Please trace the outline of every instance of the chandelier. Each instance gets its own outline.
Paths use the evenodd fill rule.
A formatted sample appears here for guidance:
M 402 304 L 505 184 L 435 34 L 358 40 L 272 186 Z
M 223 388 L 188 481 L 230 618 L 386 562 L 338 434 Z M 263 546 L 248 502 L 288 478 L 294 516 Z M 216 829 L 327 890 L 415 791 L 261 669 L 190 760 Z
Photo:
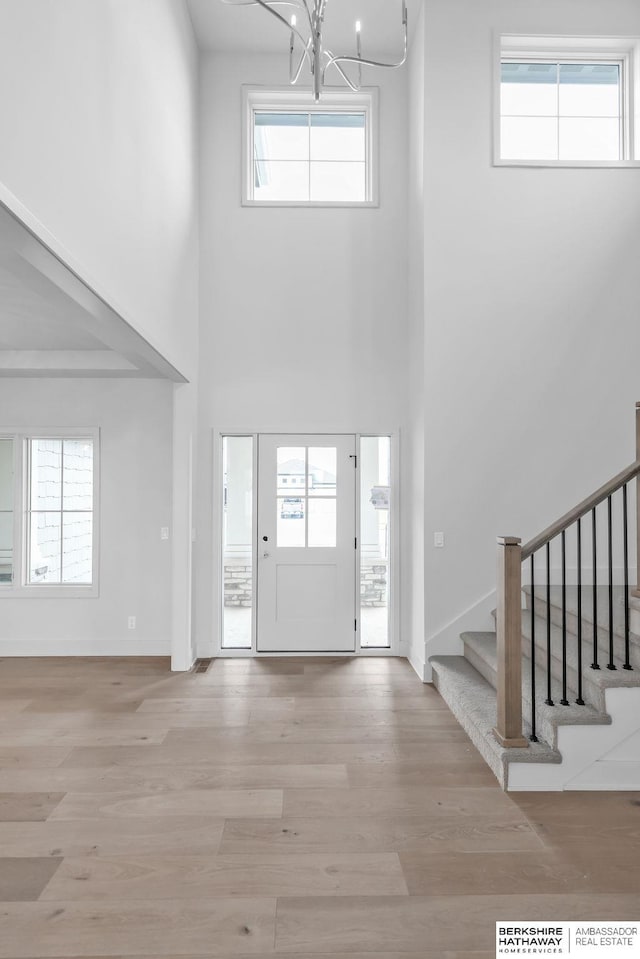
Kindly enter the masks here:
M 351 54 L 335 54 L 325 45 L 323 32 L 327 0 L 221 0 L 226 4 L 232 6 L 256 5 L 264 8 L 289 31 L 289 83 L 297 84 L 306 63 L 311 75 L 314 100 L 318 101 L 325 82 L 327 71 L 333 68 L 350 89 L 356 93 L 361 87 L 362 66 L 396 69 L 406 62 L 408 41 L 406 0 L 401 0 L 401 23 L 403 38 L 403 50 L 401 58 L 395 62 L 383 62 L 362 57 L 362 29 L 359 19 L 355 24 L 355 52 Z M 351 64 L 357 68 L 354 79 Z

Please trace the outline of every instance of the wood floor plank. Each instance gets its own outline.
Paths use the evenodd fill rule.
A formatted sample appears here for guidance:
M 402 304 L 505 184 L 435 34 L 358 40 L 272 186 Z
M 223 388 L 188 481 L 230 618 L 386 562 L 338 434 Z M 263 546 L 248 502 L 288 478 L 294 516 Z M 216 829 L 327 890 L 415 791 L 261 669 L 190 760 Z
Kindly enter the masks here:
M 461 899 L 456 896 L 413 896 L 376 899 L 374 910 L 366 897 L 279 899 L 278 905 L 275 948 L 301 956 L 317 950 L 331 954 L 349 949 L 365 951 L 379 949 L 419 952 L 427 947 L 432 950 L 472 950 L 477 947 L 485 949 L 495 942 L 495 922 L 504 917 L 516 917 L 520 920 L 565 920 L 568 915 L 574 920 L 592 920 L 597 913 L 599 920 L 636 922 L 640 895 L 546 894 L 535 895 L 472 895 L 464 897 L 464 909 L 461 913 Z
M 187 789 L 160 793 L 148 791 L 99 794 L 93 793 L 68 793 L 49 817 L 51 821 L 68 820 L 87 820 L 110 818 L 125 819 L 167 816 L 202 815 L 221 818 L 238 817 L 278 818 L 282 815 L 283 793 L 278 789 Z
M 233 899 L 174 901 L 64 902 L 0 903 L 0 959 L 22 959 L 33 955 L 43 959 L 72 959 L 98 956 L 119 957 L 128 952 L 134 955 L 146 953 L 158 958 L 174 954 L 182 956 L 201 953 L 208 956 L 242 953 L 255 956 L 272 952 L 276 903 L 274 899 L 244 899 Z
M 345 895 L 384 896 L 406 896 L 409 892 L 396 854 L 369 854 L 322 854 L 291 856 L 267 856 L 163 857 L 73 858 L 64 861 L 41 895 L 41 900 L 66 900 L 203 899 L 208 897 L 339 896 Z
M 393 761 L 397 756 L 395 744 L 305 743 L 275 742 L 271 743 L 256 743 L 236 741 L 231 743 L 195 743 L 179 746 L 155 745 L 151 746 L 79 747 L 64 751 L 65 757 L 61 764 L 64 768 L 71 767 L 87 768 L 117 766 L 180 766 L 209 766 L 213 763 L 254 765 L 261 764 L 312 764 L 379 763 Z M 465 745 L 460 761 L 464 761 L 470 747 Z M 446 748 L 457 748 L 459 744 L 449 743 Z M 33 766 L 41 765 L 34 761 Z
M 456 852 L 488 852 L 513 851 L 522 854 L 543 849 L 544 844 L 533 828 L 524 818 L 508 819 L 498 812 L 492 817 L 485 811 L 482 815 L 463 817 L 443 813 L 439 816 L 428 815 L 404 817 L 399 814 L 384 818 L 358 816 L 351 818 L 285 818 L 281 820 L 230 819 L 225 822 L 220 851 L 224 854 L 263 854 L 271 851 L 280 853 L 355 852 L 429 850 L 433 853 Z
M 6 823 L 0 822 L 0 857 L 84 857 L 129 855 L 184 856 L 215 855 L 219 847 L 225 820 L 209 816 L 149 817 L 145 818 L 117 819 L 104 819 L 100 821 L 59 821 Z
M 149 792 L 194 789 L 240 788 L 245 789 L 275 789 L 287 787 L 326 788 L 344 788 L 348 786 L 347 767 L 343 764 L 258 764 L 212 765 L 211 756 L 209 765 L 188 766 L 184 765 L 147 765 L 140 768 L 122 765 L 108 768 L 94 767 L 83 768 L 65 766 L 54 769 L 0 770 L 0 791 L 23 792 L 36 791 L 46 786 L 64 792 L 85 792 L 101 794 L 129 790 Z
M 475 759 L 468 759 L 465 763 L 433 760 L 420 762 L 409 762 L 399 761 L 382 764 L 362 763 L 348 765 L 349 785 L 355 788 L 374 788 L 386 786 L 426 786 L 430 785 L 449 786 L 492 786 L 495 777 L 482 758 L 476 755 Z M 3 781 L 0 774 L 0 786 Z
M 24 791 L 19 792 L 0 792 L 0 822 L 42 821 L 47 819 L 64 798 L 65 792 Z
M 29 768 L 54 767 L 60 765 L 69 755 L 72 747 L 58 747 L 49 745 L 41 747 L 27 747 L 17 748 L 0 746 L 0 769 L 11 768 Z
M 53 731 L 44 724 L 37 728 L 24 730 L 12 730 L 3 735 L 3 745 L 15 750 L 25 747 L 44 747 L 51 739 L 54 732 L 56 746 L 70 747 L 80 745 L 135 745 L 145 743 L 162 743 L 167 735 L 167 725 L 153 730 L 147 728 L 144 732 L 124 729 L 104 730 L 99 727 L 91 728 L 58 729 Z
M 440 896 L 473 896 L 480 888 L 486 894 L 524 894 L 581 892 L 614 891 L 626 892 L 634 886 L 629 870 L 621 871 L 619 882 L 612 884 L 609 877 L 601 882 L 593 870 L 587 870 L 554 850 L 539 849 L 528 851 L 524 858 L 521 852 L 501 851 L 497 852 L 436 854 L 426 851 L 405 851 L 399 855 L 411 895 Z
M 523 818 L 522 813 L 513 804 L 506 794 L 496 793 L 493 784 L 489 786 L 464 788 L 431 786 L 392 786 L 374 789 L 360 788 L 314 791 L 306 789 L 286 789 L 283 815 L 289 818 L 312 817 L 320 818 L 370 816 L 384 817 L 388 816 L 433 815 L 472 817 L 500 814 L 508 821 Z
M 237 741 L 252 743 L 290 742 L 297 743 L 347 743 L 352 744 L 410 742 L 428 743 L 435 742 L 469 742 L 466 733 L 457 725 L 427 726 L 416 722 L 413 726 L 383 725 L 376 726 L 368 725 L 352 727 L 347 724 L 332 726 L 326 724 L 308 725 L 298 720 L 291 723 L 263 723 L 239 729 L 229 728 L 197 730 L 197 740 L 191 730 L 170 730 L 164 741 L 166 745 L 182 747 L 198 743 L 232 742 Z
M 21 857 L 19 858 L 1 858 L 0 863 L 0 902 L 15 901 L 32 901 L 38 898 L 58 868 L 62 860 L 58 858 L 33 858 Z

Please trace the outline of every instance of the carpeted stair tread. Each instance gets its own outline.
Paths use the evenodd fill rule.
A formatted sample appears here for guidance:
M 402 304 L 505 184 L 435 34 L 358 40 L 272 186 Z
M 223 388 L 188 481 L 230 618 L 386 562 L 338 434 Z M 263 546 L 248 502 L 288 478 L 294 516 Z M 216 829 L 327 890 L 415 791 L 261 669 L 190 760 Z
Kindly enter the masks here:
M 499 745 L 492 732 L 496 722 L 496 703 L 495 690 L 463 656 L 435 656 L 430 659 L 435 684 L 443 698 L 503 787 L 507 779 L 507 767 L 510 762 L 541 763 L 560 763 L 560 754 L 546 743 L 531 743 L 528 748 L 507 749 Z

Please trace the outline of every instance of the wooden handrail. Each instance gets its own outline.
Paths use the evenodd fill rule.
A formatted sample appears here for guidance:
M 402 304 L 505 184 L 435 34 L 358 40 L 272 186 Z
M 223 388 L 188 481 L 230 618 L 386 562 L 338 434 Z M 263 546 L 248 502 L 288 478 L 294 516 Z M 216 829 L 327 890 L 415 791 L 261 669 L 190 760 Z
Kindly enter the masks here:
M 628 482 L 640 473 L 640 458 L 631 464 L 538 535 L 532 539 L 522 547 L 522 561 L 526 560 L 535 552 L 593 509 Z

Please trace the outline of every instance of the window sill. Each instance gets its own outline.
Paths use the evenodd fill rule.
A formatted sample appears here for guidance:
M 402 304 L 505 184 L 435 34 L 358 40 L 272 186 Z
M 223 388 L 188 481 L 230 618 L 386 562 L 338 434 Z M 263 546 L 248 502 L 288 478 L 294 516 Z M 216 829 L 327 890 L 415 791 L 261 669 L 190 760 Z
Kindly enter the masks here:
M 67 586 L 61 585 L 32 585 L 28 586 L 18 585 L 0 585 L 0 599 L 53 598 L 60 599 L 99 598 L 99 587 L 95 585 L 85 586 L 71 585 Z
M 556 168 L 579 169 L 633 169 L 640 168 L 640 161 L 633 160 L 615 161 L 574 161 L 528 160 L 494 159 L 493 166 L 500 167 Z
M 315 202 L 311 201 L 259 201 L 242 199 L 242 207 L 267 208 L 290 208 L 305 209 L 309 208 L 318 209 L 326 208 L 365 209 L 379 208 L 379 203 L 376 201 L 365 201 L 361 202 L 347 201 L 343 202 L 339 201 L 319 201 Z

